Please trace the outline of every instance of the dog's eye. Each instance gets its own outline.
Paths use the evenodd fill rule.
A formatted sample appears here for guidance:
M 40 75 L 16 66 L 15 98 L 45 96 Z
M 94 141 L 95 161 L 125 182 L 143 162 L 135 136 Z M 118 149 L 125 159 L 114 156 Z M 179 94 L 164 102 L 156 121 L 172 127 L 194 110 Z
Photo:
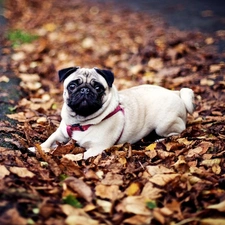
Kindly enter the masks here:
M 69 85 L 68 88 L 69 91 L 73 91 L 76 87 L 77 85 L 73 83 Z
M 99 91 L 100 90 L 100 86 L 96 85 L 95 88 L 96 91 Z
M 94 87 L 97 92 L 101 92 L 103 90 L 102 86 L 98 85 L 100 84 L 95 84 Z

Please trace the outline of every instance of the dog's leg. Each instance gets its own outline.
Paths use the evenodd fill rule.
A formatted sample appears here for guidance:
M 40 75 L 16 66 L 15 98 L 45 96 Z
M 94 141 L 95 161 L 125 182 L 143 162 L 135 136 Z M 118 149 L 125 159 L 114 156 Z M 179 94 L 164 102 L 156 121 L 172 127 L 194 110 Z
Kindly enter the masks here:
M 186 125 L 183 119 L 178 117 L 175 121 L 171 121 L 171 123 L 170 123 L 166 126 L 159 126 L 155 129 L 157 134 L 160 136 L 164 137 L 168 137 L 174 135 L 179 135 L 184 129 L 185 131 Z

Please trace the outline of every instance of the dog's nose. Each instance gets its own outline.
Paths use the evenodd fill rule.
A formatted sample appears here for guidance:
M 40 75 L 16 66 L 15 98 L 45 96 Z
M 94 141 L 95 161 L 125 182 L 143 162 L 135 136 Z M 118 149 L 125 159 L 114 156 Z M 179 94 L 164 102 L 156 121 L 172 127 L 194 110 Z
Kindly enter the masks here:
M 90 88 L 83 87 L 82 89 L 81 87 L 80 93 L 83 94 L 88 94 L 90 90 L 88 89 Z

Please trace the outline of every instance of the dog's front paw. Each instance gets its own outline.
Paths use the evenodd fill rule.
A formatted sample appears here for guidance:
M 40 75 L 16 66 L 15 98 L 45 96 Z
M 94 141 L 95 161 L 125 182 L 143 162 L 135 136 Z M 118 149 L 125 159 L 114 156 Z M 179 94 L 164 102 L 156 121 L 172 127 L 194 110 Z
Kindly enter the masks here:
M 44 151 L 46 153 L 50 152 L 50 148 L 47 148 L 40 146 L 42 151 Z M 29 147 L 28 150 L 35 153 L 36 152 L 36 148 L 34 147 Z
M 86 160 L 91 157 L 94 157 L 102 153 L 103 151 L 104 150 L 99 150 L 99 148 L 97 149 L 89 149 L 85 152 L 84 153 L 83 159 Z
M 36 152 L 36 148 L 34 147 L 29 147 L 28 150 L 32 152 Z

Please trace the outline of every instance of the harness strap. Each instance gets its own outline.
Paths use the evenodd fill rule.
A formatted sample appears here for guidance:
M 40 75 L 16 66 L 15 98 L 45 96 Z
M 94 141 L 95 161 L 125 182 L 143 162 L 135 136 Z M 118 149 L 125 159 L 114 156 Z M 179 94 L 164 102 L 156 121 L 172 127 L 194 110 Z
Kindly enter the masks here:
M 71 139 L 73 131 L 83 131 L 81 132 L 88 130 L 89 127 L 93 125 L 93 124 L 84 125 L 82 126 L 79 124 L 74 124 L 72 125 L 67 125 L 66 130 L 67 128 L 67 131 L 68 135 Z M 120 111 L 122 111 L 122 112 L 124 116 L 124 109 L 119 105 L 113 110 L 115 111 L 113 111 L 105 117 L 102 121 L 107 119 L 111 117 L 115 114 Z M 124 125 L 122 131 L 120 135 L 115 143 L 116 144 L 118 143 L 122 135 L 124 129 Z

